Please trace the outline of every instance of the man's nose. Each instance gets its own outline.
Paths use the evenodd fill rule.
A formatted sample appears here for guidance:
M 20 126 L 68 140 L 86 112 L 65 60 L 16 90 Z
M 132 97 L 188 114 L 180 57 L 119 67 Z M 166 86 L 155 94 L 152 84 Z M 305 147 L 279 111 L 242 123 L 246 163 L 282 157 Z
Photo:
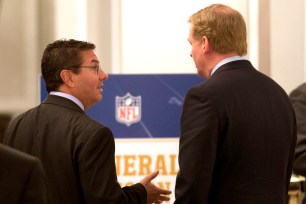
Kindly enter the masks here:
M 100 76 L 101 80 L 107 80 L 109 78 L 107 73 L 103 70 L 100 72 Z

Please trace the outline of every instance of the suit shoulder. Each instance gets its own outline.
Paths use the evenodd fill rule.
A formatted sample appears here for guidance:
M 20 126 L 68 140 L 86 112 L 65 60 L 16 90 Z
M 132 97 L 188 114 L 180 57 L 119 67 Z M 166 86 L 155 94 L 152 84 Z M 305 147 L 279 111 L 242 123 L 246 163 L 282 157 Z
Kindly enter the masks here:
M 83 115 L 79 115 L 78 120 L 77 118 L 74 124 L 75 131 L 80 133 L 81 138 L 82 138 L 85 140 L 89 139 L 87 138 L 92 138 L 93 136 L 106 138 L 105 137 L 113 138 L 113 135 L 111 130 L 106 126 L 105 125 L 98 122 L 91 118 L 87 115 L 85 114 L 81 114 Z
M 13 118 L 12 119 L 10 122 L 10 124 L 12 123 L 16 123 L 23 119 L 23 118 L 27 118 L 32 116 L 34 114 L 32 113 L 38 112 L 38 110 L 40 106 L 36 106 L 38 107 L 34 107 L 20 114 Z
M 222 88 L 222 84 L 221 83 L 219 87 L 218 85 L 217 80 L 213 79 L 209 79 L 209 80 L 204 81 L 190 88 L 188 92 L 191 93 L 197 93 L 202 94 L 209 95 L 212 90 L 216 91 L 218 88 L 218 87 Z
M 108 128 L 103 124 L 102 124 L 88 116 L 89 115 L 84 114 L 80 114 L 79 117 L 79 123 L 81 123 L 80 125 L 84 126 L 82 127 L 84 128 L 88 128 L 90 129 L 95 128 L 93 129 Z
M 293 90 L 292 91 L 289 95 L 290 98 L 295 98 L 299 97 L 303 96 L 301 97 L 306 97 L 306 83 L 304 83 L 300 85 Z

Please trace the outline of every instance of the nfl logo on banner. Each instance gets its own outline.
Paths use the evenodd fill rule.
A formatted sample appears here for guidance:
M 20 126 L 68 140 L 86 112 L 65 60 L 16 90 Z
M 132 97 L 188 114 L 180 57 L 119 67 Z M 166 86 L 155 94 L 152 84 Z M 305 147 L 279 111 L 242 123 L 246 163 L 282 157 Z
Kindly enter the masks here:
M 132 125 L 131 124 L 139 122 L 141 118 L 141 96 L 136 96 L 138 97 L 133 96 L 129 93 L 121 97 L 117 96 L 116 97 L 115 99 L 116 103 L 116 112 L 115 110 L 116 118 L 117 122 L 122 123 L 128 126 Z

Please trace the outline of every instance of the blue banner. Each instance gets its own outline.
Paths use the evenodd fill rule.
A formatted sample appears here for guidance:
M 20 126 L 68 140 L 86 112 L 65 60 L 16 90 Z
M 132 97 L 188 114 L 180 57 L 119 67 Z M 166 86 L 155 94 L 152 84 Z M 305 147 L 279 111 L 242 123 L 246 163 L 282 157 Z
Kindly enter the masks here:
M 185 95 L 190 88 L 206 80 L 195 74 L 110 74 L 108 80 L 104 81 L 103 92 L 103 100 L 90 108 L 86 113 L 93 119 L 109 127 L 114 134 L 114 138 L 172 138 L 179 137 L 181 112 Z M 44 100 L 47 95 L 42 77 L 41 77 L 41 100 Z

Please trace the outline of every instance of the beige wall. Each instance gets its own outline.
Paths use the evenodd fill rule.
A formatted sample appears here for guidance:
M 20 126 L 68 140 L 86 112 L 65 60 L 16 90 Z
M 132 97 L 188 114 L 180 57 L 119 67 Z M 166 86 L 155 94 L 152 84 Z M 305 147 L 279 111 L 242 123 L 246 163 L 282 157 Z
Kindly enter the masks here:
M 294 2 L 286 0 L 271 0 L 270 7 L 270 45 L 271 77 L 274 79 L 285 88 L 287 92 L 292 90 L 302 82 L 306 82 L 305 73 L 306 70 L 305 65 L 305 39 L 306 35 L 305 30 L 305 0 L 295 0 Z
M 46 44 L 58 38 L 78 38 L 94 42 L 97 46 L 97 53 L 102 61 L 102 65 L 108 73 L 194 73 L 194 66 L 189 54 L 190 48 L 187 42 L 186 18 L 193 12 L 208 4 L 217 1 L 207 1 L 200 3 L 196 0 L 166 0 L 131 0 L 127 1 L 117 0 L 49 0 L 0 0 L 0 61 L 1 65 L 0 86 L 0 113 L 10 113 L 15 115 L 39 103 L 38 77 L 40 70 L 40 60 L 42 52 Z M 295 0 L 293 5 L 289 0 L 231 0 L 227 1 L 219 1 L 233 6 L 243 14 L 247 22 L 249 33 L 249 42 L 250 48 L 248 57 L 257 68 L 277 81 L 288 93 L 299 84 L 306 81 L 305 54 L 305 5 L 304 0 Z M 254 5 L 254 1 L 258 9 L 254 11 Z
M 0 113 L 9 113 L 18 112 L 37 104 L 37 94 L 38 90 L 37 86 L 38 82 L 37 81 L 39 62 L 38 58 L 39 54 L 37 49 L 38 43 L 38 28 L 37 3 L 34 1 L 21 1 L 11 0 L 13 1 L 2 0 L 1 4 L 0 23 L 0 63 L 1 68 L 0 83 Z

